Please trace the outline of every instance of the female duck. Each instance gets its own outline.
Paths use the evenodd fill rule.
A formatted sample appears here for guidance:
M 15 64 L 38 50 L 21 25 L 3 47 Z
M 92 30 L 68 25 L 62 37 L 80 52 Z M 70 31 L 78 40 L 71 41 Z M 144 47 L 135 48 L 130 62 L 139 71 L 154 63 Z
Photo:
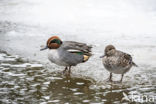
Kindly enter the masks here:
M 132 60 L 132 59 L 131 55 L 128 54 L 115 49 L 116 48 L 112 45 L 107 45 L 109 46 L 106 46 L 105 50 L 105 54 L 102 56 L 100 57 L 103 58 L 102 61 L 104 66 L 110 73 L 109 81 L 112 81 L 112 73 L 119 74 L 123 75 L 121 77 L 120 83 L 121 82 L 122 82 L 123 77 L 125 73 L 129 71 L 132 66 L 137 66 Z

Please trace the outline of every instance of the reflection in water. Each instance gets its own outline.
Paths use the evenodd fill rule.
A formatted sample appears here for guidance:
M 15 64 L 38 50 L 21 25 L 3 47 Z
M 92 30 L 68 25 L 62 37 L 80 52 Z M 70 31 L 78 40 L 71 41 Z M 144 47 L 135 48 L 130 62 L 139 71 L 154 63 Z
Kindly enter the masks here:
M 7 53 L 1 52 L 3 53 L 0 53 L 0 86 L 0 103 L 27 103 L 25 104 L 39 103 L 43 104 L 50 103 L 56 103 L 60 104 L 67 103 L 73 104 L 71 103 L 99 103 L 103 104 L 103 103 L 107 104 L 116 103 L 127 103 L 131 101 L 128 99 L 123 99 L 125 95 L 129 98 L 129 95 L 133 93 L 138 94 L 149 94 L 153 95 L 156 93 L 155 90 L 155 86 L 150 85 L 146 86 L 146 85 L 130 86 L 123 84 L 122 85 L 118 84 L 114 84 L 106 83 L 106 84 L 99 87 L 97 87 L 101 85 L 95 84 L 94 85 L 95 82 L 91 79 L 77 78 L 75 77 L 67 78 L 63 76 L 62 77 L 62 73 L 58 73 L 50 72 L 46 69 L 44 69 L 42 65 L 35 62 L 30 63 L 24 59 L 21 58 L 17 56 L 13 56 L 9 55 Z

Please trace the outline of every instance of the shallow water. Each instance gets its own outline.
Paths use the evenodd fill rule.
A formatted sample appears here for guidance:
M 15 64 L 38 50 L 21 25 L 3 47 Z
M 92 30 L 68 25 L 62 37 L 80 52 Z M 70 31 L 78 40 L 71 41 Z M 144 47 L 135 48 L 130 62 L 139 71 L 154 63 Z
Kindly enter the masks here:
M 34 104 L 39 103 L 43 104 L 50 103 L 64 103 L 68 104 L 75 103 L 98 103 L 102 104 L 104 103 L 109 104 L 113 103 L 116 104 L 123 103 L 123 104 L 140 102 L 149 103 L 154 103 L 153 98 L 156 99 L 156 53 L 155 55 L 156 49 L 156 17 L 155 0 L 144 0 L 140 1 L 132 0 L 122 0 L 118 1 L 112 0 L 107 1 L 105 0 L 84 0 L 76 1 L 70 0 L 67 2 L 59 0 L 48 0 L 44 1 L 40 0 L 11 0 L 13 1 L 5 0 L 0 0 L 0 50 L 4 50 L 0 52 L 0 103 L 26 103 Z M 47 58 L 47 51 L 40 51 L 40 48 L 45 45 L 48 38 L 53 35 L 58 35 L 63 40 L 72 40 L 82 42 L 93 45 L 93 56 L 85 63 L 72 68 L 72 73 L 70 79 L 62 75 L 63 68 L 49 62 Z M 129 72 L 125 74 L 122 84 L 116 84 L 105 82 L 109 75 L 109 73 L 105 70 L 99 57 L 103 54 L 104 47 L 109 44 L 114 44 L 116 48 L 132 55 L 134 62 L 140 67 L 133 67 Z M 120 75 L 113 75 L 113 80 L 120 80 Z
M 18 56 L 14 56 L 6 54 L 7 53 L 1 52 L 0 55 L 0 91 L 0 102 L 1 104 L 6 103 L 16 104 L 22 103 L 29 104 L 41 103 L 39 104 L 56 103 L 64 103 L 68 104 L 79 103 L 86 103 L 84 104 L 93 103 L 104 104 L 119 103 L 129 103 L 142 102 L 146 102 L 146 100 L 138 100 L 137 101 L 137 96 L 141 96 L 146 95 L 148 100 L 149 98 L 153 99 L 153 96 L 155 96 L 156 90 L 155 82 L 155 78 L 154 76 L 156 73 L 153 73 L 154 68 L 148 72 L 146 77 L 149 77 L 149 80 L 147 80 L 139 74 L 135 75 L 133 80 L 142 80 L 142 82 L 136 83 L 133 84 L 130 81 L 126 83 L 125 82 L 121 84 L 112 84 L 107 82 L 101 83 L 99 83 L 95 81 L 91 78 L 75 77 L 74 76 L 70 77 L 66 77 L 62 75 L 62 72 L 50 72 L 45 68 L 44 68 L 42 64 L 35 62 L 30 62 Z M 134 96 L 135 102 L 131 101 L 133 95 L 136 96 L 135 98 Z M 154 100 L 151 100 L 152 103 L 154 103 Z M 133 85 L 128 84 L 130 83 Z M 132 78 L 129 79 L 132 80 Z

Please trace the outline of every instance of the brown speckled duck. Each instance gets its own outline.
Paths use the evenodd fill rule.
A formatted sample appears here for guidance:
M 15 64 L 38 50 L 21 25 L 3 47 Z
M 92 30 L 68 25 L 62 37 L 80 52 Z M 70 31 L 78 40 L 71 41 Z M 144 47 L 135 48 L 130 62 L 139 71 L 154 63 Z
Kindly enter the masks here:
M 124 74 L 129 71 L 132 66 L 137 66 L 132 60 L 132 59 L 131 55 L 128 54 L 121 51 L 117 50 L 116 49 L 113 45 L 110 45 L 106 46 L 106 47 L 104 51 L 104 55 L 99 58 L 102 58 L 102 61 L 104 66 L 110 73 L 109 81 L 113 82 L 112 81 L 112 73 L 119 74 L 123 75 L 121 77 L 120 83 L 121 82 L 122 82 Z

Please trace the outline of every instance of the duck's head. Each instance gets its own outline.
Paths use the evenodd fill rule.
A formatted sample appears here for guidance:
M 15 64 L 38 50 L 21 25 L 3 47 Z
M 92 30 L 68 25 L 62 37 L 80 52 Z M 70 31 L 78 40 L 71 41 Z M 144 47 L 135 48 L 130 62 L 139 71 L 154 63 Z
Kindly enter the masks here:
M 104 55 L 99 58 L 103 58 L 105 56 L 109 56 L 114 55 L 116 49 L 115 48 L 113 45 L 107 45 L 104 51 Z
M 53 36 L 51 37 L 47 40 L 47 44 L 46 47 L 42 48 L 41 51 L 49 48 L 50 49 L 56 49 L 60 47 L 62 43 L 61 39 L 57 36 Z
M 106 56 L 110 56 L 114 54 L 116 49 L 115 48 L 113 45 L 110 45 L 106 46 L 105 50 L 105 54 Z

